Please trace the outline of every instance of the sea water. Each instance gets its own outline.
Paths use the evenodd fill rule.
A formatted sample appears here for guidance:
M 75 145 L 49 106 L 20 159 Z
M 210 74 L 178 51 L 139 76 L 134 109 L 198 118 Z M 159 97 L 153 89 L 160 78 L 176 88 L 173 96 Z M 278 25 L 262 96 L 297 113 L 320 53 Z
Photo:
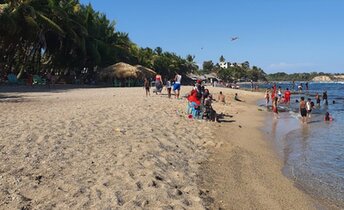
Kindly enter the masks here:
M 280 113 L 280 119 L 273 120 L 271 115 L 267 123 L 266 131 L 272 138 L 285 164 L 284 171 L 286 175 L 292 179 L 307 192 L 327 203 L 344 209 L 344 84 L 340 83 L 310 83 L 308 92 L 304 89 L 302 94 L 292 94 L 291 105 L 286 109 L 290 112 Z M 315 96 L 316 92 L 321 96 L 325 90 L 328 94 L 328 106 L 324 105 L 322 99 L 320 108 L 314 109 L 308 123 L 306 124 L 301 123 L 300 116 L 298 109 L 299 104 L 296 100 L 300 101 L 300 97 L 303 96 L 307 99 L 311 98 L 316 105 Z M 329 112 L 333 118 L 333 122 L 324 122 L 325 112 Z M 277 84 L 277 86 L 281 86 L 283 90 L 286 88 L 292 88 L 292 83 Z

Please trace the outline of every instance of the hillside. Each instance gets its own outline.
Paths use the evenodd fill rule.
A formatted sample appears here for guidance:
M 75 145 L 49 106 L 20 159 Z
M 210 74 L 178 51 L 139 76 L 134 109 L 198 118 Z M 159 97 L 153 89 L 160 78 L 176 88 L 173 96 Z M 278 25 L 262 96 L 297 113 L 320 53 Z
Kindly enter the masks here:
M 328 75 L 325 75 L 321 76 L 317 76 L 312 79 L 312 81 L 321 82 L 331 82 L 340 81 L 344 81 L 344 75 L 334 75 L 326 76 Z

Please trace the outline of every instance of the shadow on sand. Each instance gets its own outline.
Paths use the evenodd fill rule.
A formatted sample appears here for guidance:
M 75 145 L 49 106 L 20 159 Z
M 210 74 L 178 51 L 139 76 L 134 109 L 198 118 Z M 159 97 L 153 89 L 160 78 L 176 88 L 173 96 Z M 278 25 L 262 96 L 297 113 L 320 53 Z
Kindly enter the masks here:
M 4 95 L 0 94 L 0 103 L 18 103 L 26 101 L 30 101 L 26 99 L 22 96 L 5 95 Z
M 62 84 L 56 84 L 54 85 L 44 85 L 34 86 L 14 85 L 10 85 L 0 86 L 0 94 L 3 93 L 29 93 L 54 92 L 65 92 L 71 90 L 79 89 L 92 88 L 115 88 L 111 86 L 99 85 L 82 85 Z
M 234 120 L 229 120 L 225 118 L 230 118 L 234 117 L 232 115 L 224 114 L 220 113 L 222 114 L 218 114 L 217 117 L 217 122 L 220 123 L 228 123 L 237 122 Z

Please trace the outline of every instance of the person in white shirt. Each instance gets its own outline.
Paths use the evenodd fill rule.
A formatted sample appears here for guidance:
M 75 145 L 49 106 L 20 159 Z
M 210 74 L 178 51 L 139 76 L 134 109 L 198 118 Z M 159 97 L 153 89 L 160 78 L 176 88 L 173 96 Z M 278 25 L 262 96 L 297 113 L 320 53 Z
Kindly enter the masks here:
M 173 90 L 175 94 L 175 96 L 178 100 L 179 98 L 181 86 L 181 82 L 182 76 L 180 74 L 176 73 L 175 80 L 174 78 L 175 82 L 173 86 Z
M 309 97 L 306 103 L 306 105 L 307 115 L 310 120 L 311 117 L 312 107 L 311 100 Z

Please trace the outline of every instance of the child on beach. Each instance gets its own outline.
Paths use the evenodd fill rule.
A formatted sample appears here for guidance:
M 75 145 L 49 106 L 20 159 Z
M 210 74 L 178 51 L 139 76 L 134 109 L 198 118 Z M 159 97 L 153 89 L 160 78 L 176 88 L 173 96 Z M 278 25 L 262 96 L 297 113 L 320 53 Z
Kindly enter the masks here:
M 150 97 L 150 84 L 147 78 L 145 78 L 144 81 L 144 86 L 146 93 L 146 98 L 149 94 Z
M 171 97 L 172 84 L 171 80 L 167 80 L 166 83 L 166 89 L 168 94 L 168 98 L 172 98 Z
M 320 97 L 318 93 L 317 92 L 315 97 L 316 101 L 316 107 L 319 108 L 320 108 L 320 101 L 321 101 Z
M 274 114 L 274 119 L 278 119 L 278 99 L 279 98 L 275 97 L 272 103 L 272 110 Z
M 312 106 L 311 100 L 309 97 L 306 103 L 307 117 L 310 119 L 311 118 Z
M 225 97 L 225 96 L 222 92 L 221 90 L 218 96 L 218 101 L 224 104 L 226 104 Z
M 217 114 L 215 110 L 213 108 L 211 104 L 212 104 L 212 99 L 213 101 L 212 95 L 208 95 L 210 96 L 206 98 L 208 99 L 205 99 L 203 106 L 203 114 L 202 118 L 206 120 L 215 121 L 219 120 L 217 118 Z
M 265 93 L 266 106 L 268 106 L 270 99 L 269 92 L 268 88 Z
M 244 102 L 244 101 L 238 98 L 238 94 L 236 92 L 234 98 L 235 101 Z
M 326 112 L 324 119 L 324 121 L 331 121 L 334 119 L 330 116 L 329 112 Z

